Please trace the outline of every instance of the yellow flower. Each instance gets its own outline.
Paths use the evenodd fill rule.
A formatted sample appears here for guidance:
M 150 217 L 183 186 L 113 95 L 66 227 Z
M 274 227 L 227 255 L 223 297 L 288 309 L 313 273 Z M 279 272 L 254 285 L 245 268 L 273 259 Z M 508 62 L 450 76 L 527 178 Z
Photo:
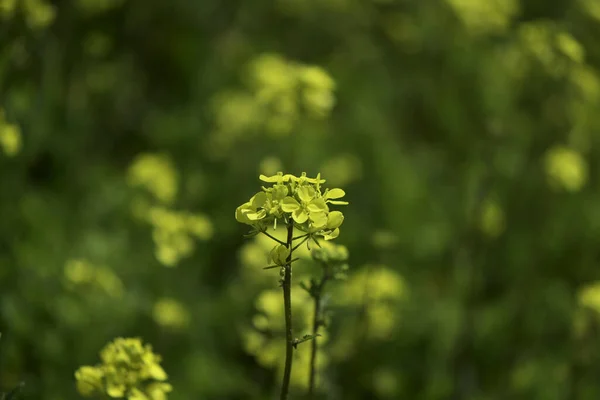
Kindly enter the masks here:
M 154 305 L 152 314 L 155 321 L 160 325 L 167 327 L 179 329 L 184 328 L 189 324 L 190 318 L 188 311 L 183 304 L 172 298 L 160 298 Z
M 3 126 L 0 120 L 0 146 L 3 150 L 6 155 L 10 157 L 15 156 L 20 150 L 22 146 L 21 139 L 21 133 L 19 128 L 17 125 L 9 124 L 4 124 Z
M 581 154 L 574 150 L 563 146 L 557 146 L 548 150 L 544 159 L 544 163 L 549 182 L 553 187 L 563 189 L 570 192 L 580 191 L 587 181 L 588 177 L 588 166 Z
M 104 376 L 102 369 L 94 367 L 88 366 L 83 366 L 78 369 L 75 373 L 75 377 L 77 382 L 77 389 L 79 393 L 86 397 L 89 397 L 102 390 L 102 380 Z

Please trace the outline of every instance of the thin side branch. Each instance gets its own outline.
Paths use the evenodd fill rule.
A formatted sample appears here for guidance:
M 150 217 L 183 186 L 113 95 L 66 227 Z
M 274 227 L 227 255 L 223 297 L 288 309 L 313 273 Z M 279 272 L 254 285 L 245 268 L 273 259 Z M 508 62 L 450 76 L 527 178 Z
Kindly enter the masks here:
M 278 243 L 283 245 L 288 246 L 288 243 L 282 241 L 273 236 L 267 232 L 265 231 L 261 231 L 261 233 L 265 234 L 265 235 Z

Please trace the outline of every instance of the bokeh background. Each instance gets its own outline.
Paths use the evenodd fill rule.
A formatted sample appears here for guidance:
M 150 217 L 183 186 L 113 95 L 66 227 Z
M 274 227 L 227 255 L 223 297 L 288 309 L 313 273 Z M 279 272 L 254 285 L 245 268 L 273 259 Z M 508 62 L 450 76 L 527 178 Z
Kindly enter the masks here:
M 277 393 L 283 348 L 278 333 L 282 310 L 276 270 L 262 271 L 271 244 L 267 238 L 243 239 L 247 229 L 234 220 L 234 209 L 261 188 L 258 174 L 320 172 L 330 186 L 346 190 L 345 222 L 335 242 L 349 248 L 349 280 L 330 286 L 331 323 L 320 349 L 320 385 L 330 399 L 490 400 L 495 399 L 600 399 L 600 185 L 600 46 L 600 3 L 596 0 L 227 0 L 0 0 L 0 392 L 25 381 L 24 399 L 78 400 L 73 373 L 79 366 L 96 364 L 100 348 L 117 336 L 140 336 L 160 354 L 174 389 L 169 399 L 271 399 Z M 293 392 L 300 399 L 307 382 L 306 353 L 300 350 L 294 367 Z M 295 286 L 294 303 L 299 337 L 312 308 L 304 293 Z M 296 267 L 296 284 L 312 269 Z

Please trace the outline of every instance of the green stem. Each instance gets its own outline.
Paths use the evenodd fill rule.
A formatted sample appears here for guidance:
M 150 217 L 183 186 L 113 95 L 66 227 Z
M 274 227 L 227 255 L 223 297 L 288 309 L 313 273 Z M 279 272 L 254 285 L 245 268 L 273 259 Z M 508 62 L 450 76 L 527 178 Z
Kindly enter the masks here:
M 292 248 L 292 251 L 295 251 L 297 249 L 309 239 L 308 237 L 305 237 L 303 240 Z
M 265 231 L 260 231 L 264 234 L 273 240 L 280 244 L 285 245 L 289 247 L 288 244 L 288 243 L 282 241 L 273 236 L 267 232 Z M 288 242 L 290 242 L 289 239 Z M 289 227 L 288 228 L 289 230 Z
M 318 338 L 314 337 L 311 342 L 310 370 L 309 377 L 309 385 L 308 392 L 309 398 L 313 399 L 314 393 L 315 381 L 316 369 L 317 347 L 317 339 Z M 320 294 L 315 297 L 314 309 L 313 328 L 313 335 L 317 336 L 320 325 L 319 317 L 320 311 L 320 304 L 321 298 Z
M 284 309 L 285 314 L 286 346 L 286 354 L 283 379 L 280 400 L 286 400 L 288 397 L 289 387 L 292 368 L 293 352 L 293 340 L 292 317 L 291 295 L 292 259 L 292 254 L 293 250 L 292 246 L 294 225 L 293 224 L 293 220 L 290 219 L 287 226 L 287 247 L 291 250 L 286 260 L 283 285 Z
M 310 364 L 309 379 L 308 396 L 311 400 L 314 397 L 316 369 L 316 363 L 318 346 L 317 341 L 317 336 L 319 329 L 323 322 L 321 316 L 322 312 L 321 307 L 321 298 L 323 291 L 325 285 L 330 276 L 328 275 L 326 266 L 324 265 L 323 271 L 323 276 L 316 289 L 314 292 L 314 304 L 313 327 L 313 337 L 311 345 L 311 351 Z

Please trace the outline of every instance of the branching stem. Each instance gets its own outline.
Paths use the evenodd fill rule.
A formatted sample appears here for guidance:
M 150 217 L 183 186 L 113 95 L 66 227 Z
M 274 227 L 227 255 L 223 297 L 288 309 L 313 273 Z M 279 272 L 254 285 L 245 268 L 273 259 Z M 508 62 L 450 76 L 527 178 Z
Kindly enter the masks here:
M 269 232 L 263 231 L 261 229 L 261 232 L 270 238 L 278 243 L 289 247 L 287 243 L 280 240 L 268 233 Z

